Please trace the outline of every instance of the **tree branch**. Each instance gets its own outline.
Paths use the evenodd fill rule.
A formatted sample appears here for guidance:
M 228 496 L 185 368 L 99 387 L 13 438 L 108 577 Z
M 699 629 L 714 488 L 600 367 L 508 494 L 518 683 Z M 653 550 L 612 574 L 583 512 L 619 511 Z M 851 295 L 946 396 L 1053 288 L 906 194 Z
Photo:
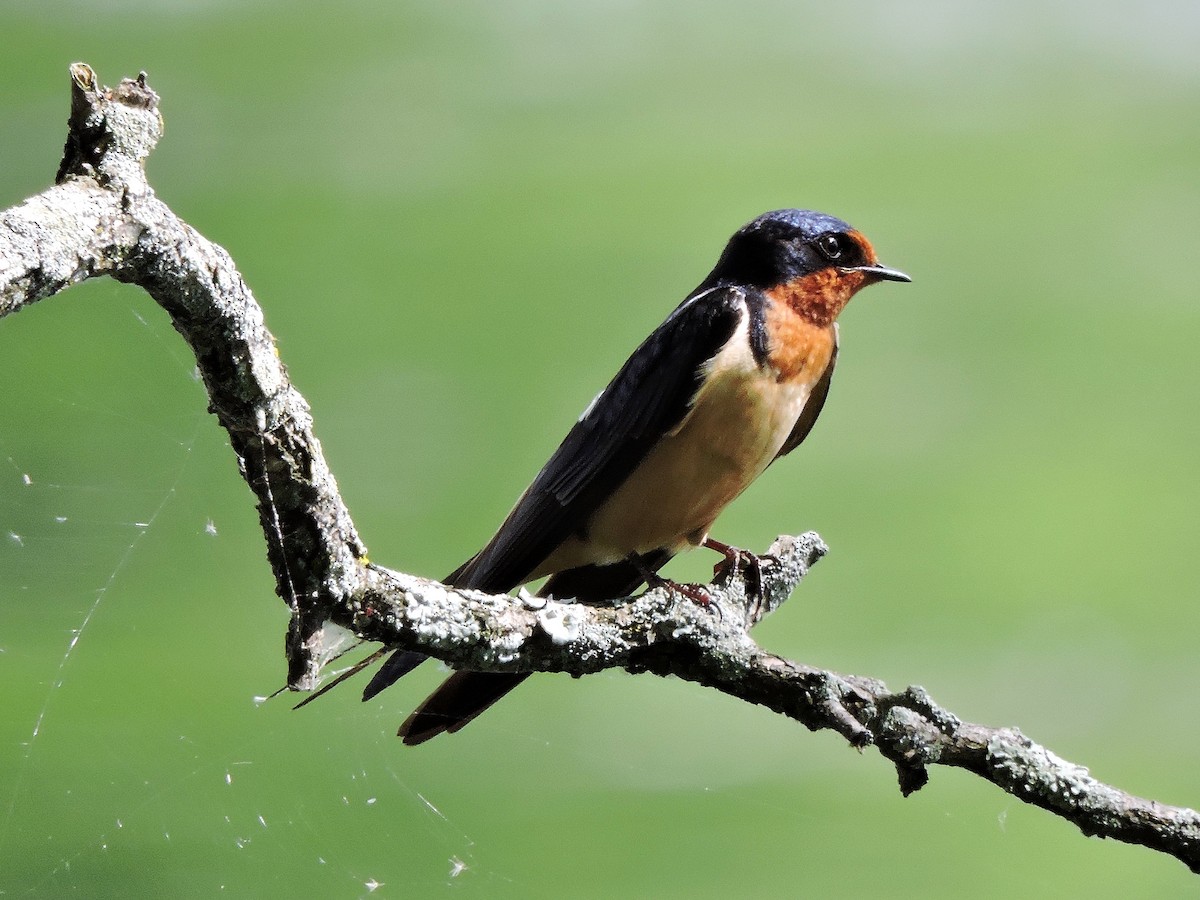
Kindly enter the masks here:
M 684 678 L 781 713 L 813 729 L 833 729 L 859 749 L 872 745 L 895 765 L 906 796 L 926 784 L 930 764 L 966 768 L 1016 797 L 1074 822 L 1084 833 L 1139 844 L 1170 854 L 1200 873 L 1200 813 L 1136 798 L 1091 778 L 1089 774 L 1011 729 L 965 723 L 939 706 L 918 686 L 894 694 L 880 681 L 815 669 L 765 652 L 749 637 L 749 628 L 781 604 L 827 549 L 816 534 L 776 540 L 764 567 L 762 599 L 748 603 L 745 581 L 736 574 L 709 587 L 713 602 L 705 608 L 662 587 L 602 608 L 527 596 L 486 595 L 395 572 L 370 563 L 316 438 L 308 405 L 291 385 L 256 301 L 225 250 L 205 239 L 155 197 L 142 166 L 163 131 L 157 97 L 141 75 L 111 90 L 100 86 L 88 65 L 72 65 L 72 107 L 64 156 L 54 187 L 0 214 L 0 318 L 88 278 L 104 274 L 143 287 L 165 310 L 194 353 L 215 415 L 228 433 L 243 477 L 255 495 L 277 591 L 293 612 L 286 644 L 289 686 L 300 691 L 314 688 L 322 666 L 354 637 L 420 650 L 458 667 L 502 671 L 561 671 L 579 675 L 616 667 Z

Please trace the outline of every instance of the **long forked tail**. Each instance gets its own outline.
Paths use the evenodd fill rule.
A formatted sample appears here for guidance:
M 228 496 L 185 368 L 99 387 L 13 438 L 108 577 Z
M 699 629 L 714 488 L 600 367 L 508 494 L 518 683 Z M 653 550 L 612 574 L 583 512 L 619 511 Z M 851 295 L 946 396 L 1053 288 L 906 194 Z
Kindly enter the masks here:
M 427 656 L 419 652 L 406 650 L 396 650 L 375 673 L 363 691 L 362 700 L 366 702 L 398 680 L 426 660 Z
M 495 673 L 460 671 L 447 678 L 402 724 L 398 733 L 406 745 L 420 744 L 444 732 L 454 734 L 525 680 L 530 673 Z M 586 566 L 561 572 L 551 577 L 538 593 L 542 595 L 577 599 L 584 602 L 594 602 L 627 596 L 642 586 L 646 571 L 658 571 L 669 559 L 671 554 L 660 552 L 645 555 L 639 563 L 625 562 L 604 566 Z M 372 684 L 384 674 L 382 669 Z
M 398 734 L 407 746 L 418 745 L 444 732 L 453 733 L 458 731 L 527 678 L 530 673 L 491 673 L 458 671 L 445 680 L 401 725 Z

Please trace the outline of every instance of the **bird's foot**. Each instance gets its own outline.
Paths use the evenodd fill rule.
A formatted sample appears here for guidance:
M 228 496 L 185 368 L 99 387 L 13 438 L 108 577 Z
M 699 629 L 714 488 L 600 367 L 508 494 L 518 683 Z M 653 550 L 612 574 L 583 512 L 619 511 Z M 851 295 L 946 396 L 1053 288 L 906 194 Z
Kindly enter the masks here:
M 702 585 L 681 583 L 659 577 L 662 586 L 691 600 L 698 605 L 707 608 L 711 606 L 711 597 Z
M 712 599 L 702 585 L 683 584 L 659 575 L 658 572 L 646 566 L 637 554 L 631 554 L 628 558 L 629 562 L 638 570 L 650 589 L 663 588 L 686 597 L 698 605 L 709 608 Z
M 763 598 L 763 561 L 779 562 L 776 558 L 770 555 L 759 555 L 724 543 L 711 538 L 706 537 L 701 545 L 723 554 L 724 558 L 713 567 L 714 582 L 724 584 L 740 572 L 745 578 L 747 599 L 753 601 L 756 613 Z
M 711 605 L 711 598 L 703 586 L 695 584 L 689 584 L 677 582 L 671 579 L 665 578 L 653 572 L 646 582 L 650 588 L 664 588 L 689 599 L 698 605 L 706 608 Z

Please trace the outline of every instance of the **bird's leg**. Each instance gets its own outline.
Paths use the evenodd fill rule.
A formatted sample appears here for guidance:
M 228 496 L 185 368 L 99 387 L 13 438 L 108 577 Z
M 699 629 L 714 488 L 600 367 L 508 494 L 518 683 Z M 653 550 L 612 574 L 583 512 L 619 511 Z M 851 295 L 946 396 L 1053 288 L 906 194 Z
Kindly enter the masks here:
M 640 574 L 650 588 L 665 588 L 684 596 L 701 606 L 709 606 L 711 602 L 710 598 L 704 588 L 698 585 L 682 584 L 663 577 L 646 565 L 638 554 L 632 552 L 626 559 Z
M 760 556 L 749 551 L 737 548 L 706 536 L 700 545 L 724 555 L 724 559 L 714 566 L 714 580 L 725 582 L 740 571 L 745 574 L 747 596 L 757 604 L 761 603 L 763 592 L 763 576 L 762 563 L 764 559 L 775 560 L 769 555 Z

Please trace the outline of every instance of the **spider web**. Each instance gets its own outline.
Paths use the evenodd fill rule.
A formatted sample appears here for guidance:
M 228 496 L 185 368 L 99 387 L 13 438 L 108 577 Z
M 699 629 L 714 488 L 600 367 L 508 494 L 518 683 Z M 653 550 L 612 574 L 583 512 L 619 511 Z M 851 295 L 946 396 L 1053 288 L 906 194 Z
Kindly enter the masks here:
M 372 718 L 369 707 L 328 705 L 316 716 L 290 712 L 292 697 L 263 702 L 282 679 L 281 639 L 287 612 L 274 594 L 253 503 L 235 473 L 233 454 L 212 416 L 186 347 L 144 294 L 115 284 L 88 284 L 5 321 L 0 330 L 0 380 L 13 387 L 0 401 L 0 667 L 8 694 L 0 722 L 0 893 L 26 896 L 167 894 L 290 892 L 360 896 L 492 886 L 506 878 L 481 863 L 477 849 L 419 777 L 420 766 L 396 770 L 395 710 Z

